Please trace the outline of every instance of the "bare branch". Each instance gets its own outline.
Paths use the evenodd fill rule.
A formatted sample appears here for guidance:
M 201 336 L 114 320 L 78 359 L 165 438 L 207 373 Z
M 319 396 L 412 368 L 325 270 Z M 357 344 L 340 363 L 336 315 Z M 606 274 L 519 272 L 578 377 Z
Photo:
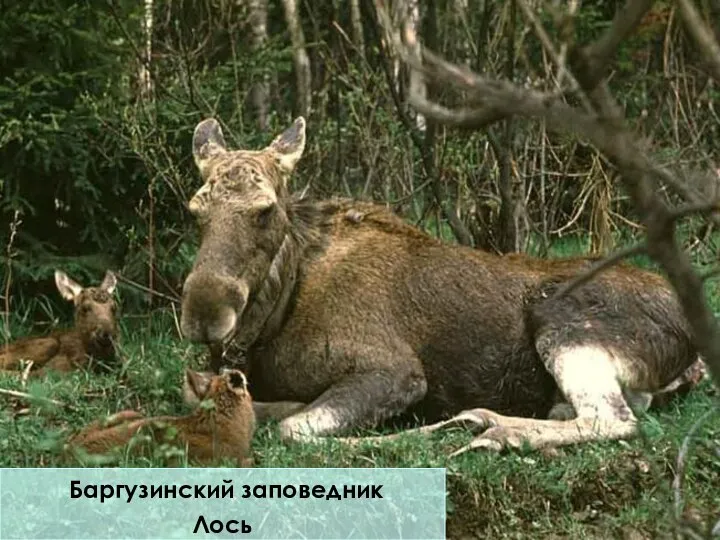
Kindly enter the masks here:
M 694 203 L 675 208 L 670 212 L 669 219 L 677 220 L 696 214 L 707 214 L 720 211 L 720 203 L 717 201 L 709 201 L 711 202 L 699 203 Z
M 116 273 L 116 276 L 120 282 L 121 281 L 134 288 L 139 290 L 169 301 L 176 304 L 182 303 L 179 297 L 173 297 L 147 287 L 134 281 L 129 279 L 118 273 Z
M 605 83 L 601 84 L 607 67 L 621 43 L 630 36 L 653 5 L 654 0 L 628 0 L 624 7 L 617 13 L 610 26 L 596 42 L 587 47 L 578 47 L 571 49 L 569 57 L 570 66 L 579 84 L 598 111 L 608 121 L 619 121 L 623 116 L 622 111 L 611 97 Z
M 427 118 L 439 121 L 450 119 L 456 124 L 472 127 L 472 119 L 484 122 L 493 115 L 497 118 L 516 116 L 544 119 L 549 129 L 573 133 L 586 139 L 607 156 L 618 169 L 647 231 L 647 253 L 663 267 L 689 322 L 698 351 L 705 360 L 716 382 L 720 387 L 720 330 L 704 296 L 703 281 L 694 270 L 689 258 L 675 238 L 674 227 L 678 214 L 669 209 L 657 192 L 657 180 L 670 177 L 648 157 L 625 122 L 623 115 L 602 79 L 602 73 L 618 45 L 629 35 L 652 5 L 650 0 L 630 0 L 624 9 L 617 15 L 608 31 L 595 43 L 587 47 L 574 49 L 570 59 L 571 68 L 578 82 L 596 109 L 597 114 L 590 114 L 566 104 L 558 96 L 518 87 L 508 81 L 493 80 L 476 74 L 466 68 L 449 63 L 426 49 L 422 52 L 425 66 L 411 59 L 398 32 L 387 29 L 401 57 L 414 69 L 426 69 L 435 80 L 461 87 L 470 94 L 469 101 L 478 111 L 470 113 L 468 108 L 460 113 L 451 113 L 447 109 L 430 107 L 419 96 L 410 95 L 412 106 L 424 105 Z M 684 190 L 692 196 L 691 203 L 703 202 L 687 185 Z M 405 42 L 413 44 L 416 38 L 412 32 L 405 31 Z M 383 17 L 382 0 L 376 0 L 382 21 L 389 21 L 388 16 Z
M 507 116 L 503 113 L 498 111 L 482 109 L 468 109 L 464 108 L 456 110 L 452 110 L 435 103 L 430 102 L 425 97 L 412 95 L 411 100 L 412 106 L 427 117 L 430 117 L 436 121 L 447 125 L 460 128 L 477 129 L 498 122 Z
M 561 90 L 562 79 L 567 76 L 572 90 L 576 91 L 580 89 L 579 84 L 573 75 L 566 70 L 564 55 L 559 54 L 555 49 L 546 31 L 531 9 L 524 0 L 516 0 L 518 3 L 525 17 L 533 28 L 539 40 L 558 69 L 558 80 L 559 90 Z M 588 111 L 591 111 L 591 106 L 584 94 L 580 94 L 579 96 L 584 108 Z
M 586 90 L 594 89 L 603 77 L 606 67 L 614 56 L 621 43 L 630 36 L 654 3 L 654 0 L 628 0 L 624 7 L 618 11 L 609 28 L 597 41 L 588 47 L 571 51 L 570 59 L 571 65 L 577 64 L 573 60 L 574 55 L 581 54 L 584 58 L 585 69 L 582 75 L 586 78 L 587 86 L 584 85 Z M 576 77 L 580 78 L 581 74 L 575 73 Z
M 717 414 L 717 410 L 713 408 L 707 411 L 691 426 L 682 442 L 676 461 L 676 471 L 672 483 L 674 494 L 675 519 L 679 522 L 682 516 L 683 503 L 682 490 L 682 486 L 686 461 L 691 439 L 700 428 L 713 414 Z
M 580 286 L 590 281 L 603 271 L 617 264 L 623 260 L 630 257 L 646 253 L 647 249 L 646 244 L 640 243 L 620 250 L 596 262 L 586 271 L 580 274 L 561 288 L 556 294 L 556 298 L 562 298 Z
M 712 76 L 720 84 L 720 46 L 715 39 L 712 32 L 707 26 L 693 4 L 691 0 L 677 0 L 680 13 L 683 20 L 688 31 L 696 42 L 705 58 L 708 63 Z

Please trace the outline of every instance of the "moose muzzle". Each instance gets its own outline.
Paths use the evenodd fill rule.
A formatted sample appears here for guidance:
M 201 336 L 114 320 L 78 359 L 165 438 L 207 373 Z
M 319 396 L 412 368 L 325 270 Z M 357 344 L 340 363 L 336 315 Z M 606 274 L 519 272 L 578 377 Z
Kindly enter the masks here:
M 194 342 L 209 344 L 225 343 L 231 339 L 235 333 L 236 327 L 247 302 L 248 292 L 248 287 L 245 281 L 227 276 L 202 271 L 190 273 L 184 284 L 181 317 L 181 331 L 184 337 Z

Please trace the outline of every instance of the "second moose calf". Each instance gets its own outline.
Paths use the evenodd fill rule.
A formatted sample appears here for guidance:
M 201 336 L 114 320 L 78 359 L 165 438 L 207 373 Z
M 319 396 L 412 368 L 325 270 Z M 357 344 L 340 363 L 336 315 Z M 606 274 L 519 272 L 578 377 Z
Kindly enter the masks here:
M 250 445 L 255 428 L 255 418 L 252 401 L 244 374 L 237 370 L 224 370 L 221 374 L 208 377 L 189 369 L 185 372 L 184 397 L 186 403 L 195 407 L 194 411 L 186 416 L 143 417 L 140 413 L 130 410 L 122 411 L 111 416 L 104 422 L 94 422 L 68 440 L 68 449 L 82 460 L 82 454 L 100 455 L 125 446 L 137 435 L 142 432 L 149 434 L 154 443 L 180 444 L 187 449 L 188 460 L 204 465 L 208 465 L 223 459 L 231 459 L 241 466 L 251 466 Z M 142 453 L 147 448 L 143 445 L 137 445 L 133 447 L 135 454 Z
M 74 328 L 67 330 L 60 330 L 43 337 L 25 337 L 0 347 L 0 370 L 22 370 L 23 362 L 32 362 L 31 375 L 42 375 L 48 369 L 63 372 L 67 372 L 86 367 L 92 359 L 108 364 L 114 362 L 116 356 L 115 344 L 118 334 L 118 329 L 116 317 L 117 305 L 112 295 L 117 283 L 115 275 L 108 270 L 100 287 L 83 287 L 71 279 L 63 271 L 55 270 L 55 284 L 63 298 L 74 303 Z

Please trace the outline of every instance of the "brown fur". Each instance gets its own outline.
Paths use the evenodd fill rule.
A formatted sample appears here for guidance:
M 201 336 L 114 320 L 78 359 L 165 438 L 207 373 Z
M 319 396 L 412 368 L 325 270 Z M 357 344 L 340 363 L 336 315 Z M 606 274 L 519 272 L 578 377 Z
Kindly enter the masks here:
M 89 455 L 105 454 L 115 449 L 125 447 L 139 432 L 148 432 L 154 442 L 163 441 L 180 445 L 187 450 L 188 460 L 204 465 L 209 465 L 224 459 L 230 459 L 243 466 L 251 466 L 250 445 L 255 426 L 255 418 L 250 394 L 247 390 L 246 380 L 241 371 L 228 370 L 219 375 L 208 377 L 187 369 L 184 382 L 184 396 L 186 402 L 197 407 L 191 414 L 184 416 L 164 416 L 147 418 L 134 411 L 122 411 L 110 417 L 105 421 L 92 423 L 68 441 L 70 451 L 80 449 Z M 145 446 L 139 445 L 132 448 L 136 454 L 145 450 Z M 206 407 L 203 401 L 209 402 L 212 407 Z
M 305 122 L 299 119 L 263 151 L 228 151 L 218 124 L 208 119 L 197 126 L 193 142 L 194 158 L 205 182 L 189 204 L 201 228 L 201 243 L 192 272 L 184 283 L 181 328 L 188 339 L 209 344 L 214 350 L 231 344 L 245 352 L 251 391 L 259 402 L 292 401 L 308 405 L 290 412 L 280 425 L 283 438 L 306 439 L 377 423 L 404 414 L 435 421 L 480 406 L 474 418 L 487 426 L 485 409 L 494 410 L 492 418 L 519 417 L 531 445 L 563 444 L 596 438 L 622 438 L 634 435 L 636 420 L 622 391 L 655 393 L 678 377 L 698 358 L 687 323 L 668 283 L 661 276 L 624 264 L 610 268 L 562 298 L 555 295 L 561 287 L 591 264 L 592 258 L 542 260 L 523 255 L 501 257 L 480 250 L 447 245 L 417 229 L 380 205 L 337 199 L 315 202 L 288 194 L 287 181 L 305 146 Z M 571 403 L 578 417 L 563 424 L 545 423 L 552 406 L 563 399 Z M 609 427 L 587 433 L 596 418 L 606 419 Z
M 117 314 L 117 304 L 112 295 L 116 285 L 116 279 L 113 273 L 108 271 L 101 286 L 84 288 L 56 269 L 55 279 L 58 290 L 65 299 L 74 303 L 74 328 L 67 330 L 60 330 L 44 337 L 28 337 L 19 339 L 0 348 L 0 370 L 23 370 L 23 363 L 33 361 L 30 375 L 38 376 L 44 374 L 48 369 L 63 372 L 85 368 L 93 357 L 107 365 L 114 362 L 116 357 L 115 344 L 118 337 Z

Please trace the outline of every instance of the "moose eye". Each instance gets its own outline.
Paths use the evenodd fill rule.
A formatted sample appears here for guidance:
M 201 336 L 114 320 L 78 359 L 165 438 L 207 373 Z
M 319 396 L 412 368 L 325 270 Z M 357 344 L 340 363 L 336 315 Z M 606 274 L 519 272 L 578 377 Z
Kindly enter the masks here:
M 267 227 L 275 212 L 276 208 L 276 204 L 272 204 L 264 208 L 257 212 L 256 218 L 256 222 L 257 226 L 263 228 Z

